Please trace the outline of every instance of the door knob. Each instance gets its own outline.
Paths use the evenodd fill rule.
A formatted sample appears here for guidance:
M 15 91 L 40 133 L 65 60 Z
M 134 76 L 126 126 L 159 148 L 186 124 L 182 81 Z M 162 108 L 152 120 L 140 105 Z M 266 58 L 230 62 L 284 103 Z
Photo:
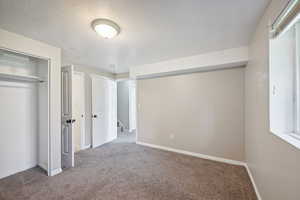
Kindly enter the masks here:
M 96 118 L 99 116 L 95 114 L 91 117 Z
M 77 120 L 73 119 L 69 119 L 65 121 L 67 122 L 65 123 L 71 124 L 75 122 Z

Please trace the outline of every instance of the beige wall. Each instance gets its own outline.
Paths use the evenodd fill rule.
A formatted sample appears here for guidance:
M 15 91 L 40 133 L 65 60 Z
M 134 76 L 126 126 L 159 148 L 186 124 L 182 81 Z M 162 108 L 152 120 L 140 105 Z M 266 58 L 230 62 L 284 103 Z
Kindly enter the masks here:
M 263 200 L 300 200 L 300 150 L 295 148 L 277 137 L 270 133 L 269 128 L 269 109 L 268 93 L 269 49 L 269 38 L 268 25 L 276 16 L 287 2 L 289 0 L 273 0 L 261 21 L 257 29 L 250 48 L 250 62 L 246 69 L 245 75 L 246 79 L 245 82 L 246 94 L 245 98 L 246 102 L 245 106 L 246 160 L 254 177 L 256 183 Z
M 152 79 L 138 80 L 137 85 L 138 117 L 138 141 L 187 151 L 230 159 L 244 161 L 244 68 L 233 69 L 165 77 Z

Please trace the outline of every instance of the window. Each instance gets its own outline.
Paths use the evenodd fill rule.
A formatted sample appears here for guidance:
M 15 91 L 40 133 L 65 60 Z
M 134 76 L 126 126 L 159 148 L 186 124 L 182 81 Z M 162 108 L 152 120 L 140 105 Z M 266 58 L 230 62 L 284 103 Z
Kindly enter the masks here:
M 292 0 L 282 12 L 275 21 L 272 26 L 270 44 L 270 67 L 269 71 L 270 83 L 270 128 L 271 132 L 288 142 L 300 149 L 300 0 Z

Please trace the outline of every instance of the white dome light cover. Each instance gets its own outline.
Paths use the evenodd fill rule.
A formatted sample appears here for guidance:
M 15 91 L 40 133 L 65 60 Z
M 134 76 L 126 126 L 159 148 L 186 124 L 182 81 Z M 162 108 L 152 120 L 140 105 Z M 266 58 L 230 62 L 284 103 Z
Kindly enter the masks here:
M 120 28 L 116 23 L 108 19 L 100 18 L 101 19 L 96 19 L 92 22 L 92 26 L 93 28 L 98 34 L 107 39 L 110 39 L 118 35 L 119 34 L 121 29 Z

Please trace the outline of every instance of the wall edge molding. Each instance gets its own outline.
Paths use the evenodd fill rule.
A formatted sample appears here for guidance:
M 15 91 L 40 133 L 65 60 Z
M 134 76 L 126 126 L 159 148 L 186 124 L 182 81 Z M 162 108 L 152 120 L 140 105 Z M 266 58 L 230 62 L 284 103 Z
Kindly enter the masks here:
M 83 146 L 83 148 L 81 148 L 81 150 L 85 150 L 91 148 L 91 144 Z
M 213 156 L 198 153 L 182 150 L 177 149 L 163 146 L 146 143 L 138 141 L 137 140 L 136 144 L 153 148 L 163 150 L 177 153 L 191 156 L 204 159 L 220 162 L 229 164 L 241 166 L 245 166 L 246 164 L 245 162 L 234 160 L 224 158 Z
M 256 195 L 258 199 L 258 200 L 262 200 L 262 199 L 257 186 L 254 180 L 254 178 L 249 167 L 247 163 L 245 163 L 244 167 L 245 167 L 249 176 L 255 191 Z
M 241 47 L 233 48 L 210 52 L 196 55 L 167 60 L 150 64 L 139 65 L 130 67 L 130 78 L 135 79 L 151 77 L 155 77 L 169 75 L 185 73 L 191 73 L 205 71 L 217 70 L 244 66 L 248 64 L 249 58 L 249 46 L 243 46 Z
M 50 171 L 50 176 L 54 176 L 60 174 L 62 172 L 62 168 L 56 168 L 58 169 L 54 169 Z

